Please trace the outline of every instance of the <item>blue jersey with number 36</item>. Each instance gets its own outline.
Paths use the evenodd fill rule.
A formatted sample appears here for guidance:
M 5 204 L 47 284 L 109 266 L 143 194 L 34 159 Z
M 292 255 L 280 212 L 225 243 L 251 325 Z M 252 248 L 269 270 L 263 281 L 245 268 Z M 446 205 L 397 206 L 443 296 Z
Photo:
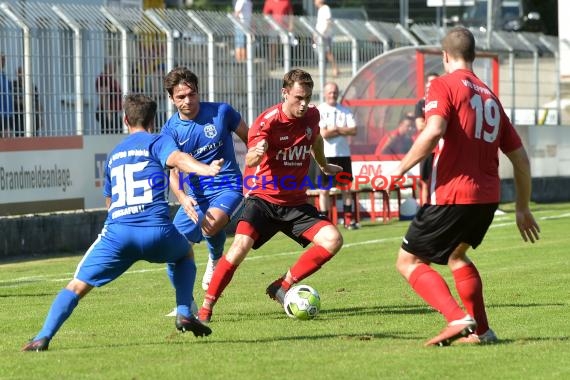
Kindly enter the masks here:
M 156 226 L 170 224 L 169 208 L 165 194 L 168 189 L 168 178 L 165 174 L 166 161 L 173 152 L 178 150 L 175 141 L 168 135 L 155 135 L 145 132 L 137 132 L 126 137 L 122 142 L 118 144 L 108 157 L 105 176 L 104 196 L 111 198 L 106 224 L 116 223 L 143 226 Z

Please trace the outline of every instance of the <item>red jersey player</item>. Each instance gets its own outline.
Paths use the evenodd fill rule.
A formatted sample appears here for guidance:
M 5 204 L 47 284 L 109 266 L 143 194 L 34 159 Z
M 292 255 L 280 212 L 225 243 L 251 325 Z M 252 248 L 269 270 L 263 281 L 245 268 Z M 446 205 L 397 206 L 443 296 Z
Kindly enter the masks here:
M 397 267 L 402 276 L 406 278 L 416 293 L 446 318 L 448 324 L 441 333 L 428 341 L 425 345 L 448 345 L 455 340 L 465 343 L 492 343 L 498 340 L 495 334 L 489 327 L 484 304 L 481 278 L 475 266 L 465 254 L 470 247 L 476 248 L 482 241 L 492 221 L 500 199 L 500 183 L 498 173 L 498 149 L 504 152 L 513 165 L 516 194 L 516 224 L 524 241 L 538 241 L 540 231 L 529 208 L 531 188 L 530 164 L 525 150 L 518 135 L 506 115 L 497 97 L 471 70 L 475 55 L 475 39 L 467 28 L 459 27 L 449 31 L 442 42 L 442 57 L 446 75 L 433 79 L 426 100 L 426 127 L 392 175 L 402 175 L 436 148 L 431 183 L 431 200 L 418 211 L 405 236 L 397 260 Z M 431 263 L 447 265 L 452 273 L 456 288 L 465 310 L 459 306 L 441 275 L 430 267 Z
M 305 247 L 312 242 L 312 246 L 304 252 L 286 274 L 269 285 L 267 291 L 268 296 L 283 305 L 284 294 L 294 284 L 316 272 L 340 250 L 343 242 L 340 232 L 330 221 L 322 218 L 316 208 L 307 202 L 306 189 L 302 185 L 308 175 L 311 154 L 325 175 L 334 175 L 343 169 L 339 166 L 327 163 L 324 155 L 323 140 L 319 132 L 320 115 L 318 109 L 309 104 L 314 83 L 309 73 L 299 69 L 293 69 L 284 75 L 282 93 L 285 102 L 270 107 L 258 117 L 249 130 L 244 180 L 245 206 L 238 222 L 234 240 L 227 253 L 219 260 L 198 315 L 200 320 L 206 322 L 210 320 L 215 303 L 231 280 L 237 268 L 251 249 L 257 249 L 280 231 Z

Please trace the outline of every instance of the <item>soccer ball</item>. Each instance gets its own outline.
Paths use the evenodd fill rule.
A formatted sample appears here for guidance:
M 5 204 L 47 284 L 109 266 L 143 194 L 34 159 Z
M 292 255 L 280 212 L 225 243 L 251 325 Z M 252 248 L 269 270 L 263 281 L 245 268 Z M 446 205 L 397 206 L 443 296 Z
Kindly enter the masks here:
M 284 308 L 287 315 L 292 318 L 303 320 L 314 319 L 319 312 L 321 304 L 318 292 L 313 288 L 307 285 L 297 285 L 289 289 L 284 298 Z

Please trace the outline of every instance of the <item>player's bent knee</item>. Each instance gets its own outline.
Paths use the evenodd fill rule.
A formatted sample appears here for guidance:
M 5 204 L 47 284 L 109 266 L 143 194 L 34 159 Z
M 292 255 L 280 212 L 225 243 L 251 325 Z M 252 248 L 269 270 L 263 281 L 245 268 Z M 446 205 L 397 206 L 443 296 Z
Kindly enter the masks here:
M 397 270 L 402 276 L 406 277 L 405 274 L 406 272 L 407 274 L 407 269 L 409 265 L 410 264 L 405 263 L 398 258 L 396 261 L 395 266 Z
M 333 255 L 337 253 L 341 248 L 343 244 L 343 238 L 341 234 L 336 227 L 330 225 L 322 228 L 317 234 L 314 239 L 314 243 L 321 246 Z
M 210 224 L 205 222 L 202 226 L 201 231 L 203 236 L 206 237 L 211 237 L 216 235 L 224 228 L 225 224 L 221 223 Z
M 401 275 L 407 279 L 408 279 L 417 266 L 421 264 L 429 264 L 422 260 L 418 257 L 408 252 L 401 248 L 398 255 L 396 262 L 396 268 Z
M 70 281 L 66 287 L 66 289 L 70 290 L 76 294 L 81 298 L 90 292 L 93 288 L 94 287 L 78 279 L 74 278 L 74 279 Z
M 344 242 L 343 239 L 342 235 L 339 233 L 337 233 L 336 237 L 337 238 L 332 241 L 332 251 L 329 251 L 333 254 L 336 254 L 341 249 Z
M 228 215 L 223 211 L 219 209 L 215 208 L 211 208 L 207 210 L 207 211 L 201 225 L 201 231 L 204 236 L 213 236 L 219 233 L 229 223 L 230 219 Z
M 228 216 L 224 214 L 225 215 L 214 218 L 207 218 L 203 220 L 201 227 L 201 231 L 204 236 L 214 236 L 220 233 L 226 227 L 230 220 Z

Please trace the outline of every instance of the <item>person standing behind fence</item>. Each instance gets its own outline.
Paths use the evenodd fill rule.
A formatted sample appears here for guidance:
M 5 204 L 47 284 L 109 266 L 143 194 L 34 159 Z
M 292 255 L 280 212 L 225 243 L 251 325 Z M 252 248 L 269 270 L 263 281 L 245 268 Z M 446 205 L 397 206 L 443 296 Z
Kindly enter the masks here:
M 170 136 L 153 134 L 157 104 L 149 97 L 137 93 L 126 96 L 124 104 L 125 112 L 124 121 L 130 133 L 110 152 L 106 166 L 104 194 L 108 213 L 103 230 L 79 263 L 73 278 L 55 297 L 41 330 L 30 342 L 23 347 L 22 351 L 46 351 L 52 339 L 80 302 L 93 288 L 103 286 L 118 278 L 136 262 L 142 260 L 154 263 L 167 263 L 173 272 L 177 309 L 176 328 L 182 332 L 192 331 L 195 336 L 208 336 L 212 330 L 200 322 L 191 313 L 192 296 L 190 287 L 193 252 L 186 239 L 171 223 L 164 185 L 164 169 L 175 167 L 185 172 L 203 176 L 216 176 L 219 172 L 224 160 L 215 160 L 209 166 L 199 162 L 187 154 L 179 151 L 174 140 Z M 132 328 L 137 328 L 141 321 L 134 320 Z
M 442 41 L 442 58 L 446 75 L 433 79 L 426 101 L 426 128 L 419 135 L 408 154 L 402 159 L 392 176 L 399 178 L 435 149 L 434 165 L 432 175 L 434 190 L 430 203 L 422 206 L 411 223 L 401 245 L 396 264 L 398 270 L 417 294 L 428 304 L 444 316 L 448 325 L 438 335 L 427 341 L 426 345 L 448 345 L 455 340 L 465 343 L 494 343 L 498 338 L 489 326 L 484 302 L 482 281 L 476 266 L 465 254 L 470 247 L 476 248 L 481 244 L 492 221 L 500 199 L 499 156 L 499 150 L 505 153 L 513 167 L 515 190 L 515 211 L 516 225 L 523 240 L 533 242 L 539 239 L 540 230 L 529 207 L 531 191 L 530 163 L 525 149 L 496 95 L 473 73 L 473 62 L 475 58 L 475 38 L 468 28 L 457 27 L 450 30 Z M 448 266 L 464 309 L 456 301 L 443 277 L 431 267 L 431 263 Z
M 5 70 L 6 59 L 4 54 L 0 53 L 0 118 L 1 137 L 9 137 L 13 135 L 12 129 L 14 128 L 13 121 L 13 95 L 12 84 L 8 79 Z
M 95 87 L 98 97 L 99 102 L 96 114 L 96 119 L 100 125 L 102 134 L 119 134 L 123 132 L 121 120 L 122 100 L 122 90 L 119 83 L 115 78 L 116 70 L 116 63 L 109 61 L 104 64 L 102 73 L 96 78 Z
M 21 131 L 23 136 L 25 132 L 25 94 L 24 77 L 23 66 L 18 66 L 16 74 L 16 80 L 13 81 L 14 103 L 14 120 L 15 128 Z M 41 127 L 41 114 L 42 110 L 39 98 L 39 92 L 37 86 L 32 84 L 33 94 L 33 111 L 32 109 L 34 127 L 32 129 L 36 135 L 37 135 Z
M 150 67 L 149 72 L 145 75 L 144 84 L 144 93 L 157 101 L 158 108 L 157 113 L 157 123 L 162 125 L 166 122 L 169 103 L 168 98 L 164 92 L 163 85 L 163 80 L 166 73 L 166 63 L 162 62 L 161 57 L 156 57 L 147 63 Z
M 293 7 L 290 0 L 265 0 L 262 14 L 271 16 L 280 27 L 289 33 L 293 31 Z M 269 44 L 269 56 L 270 68 L 275 68 L 277 61 L 277 53 L 278 43 L 272 40 Z
M 265 0 L 263 9 L 262 13 L 265 15 L 270 15 L 284 30 L 288 31 L 292 31 L 293 25 L 293 8 L 292 4 L 290 0 Z
M 240 22 L 244 26 L 248 28 L 250 27 L 252 16 L 252 8 L 253 6 L 251 0 L 237 0 L 234 7 L 234 15 Z M 242 62 L 246 60 L 247 56 L 246 47 L 246 36 L 241 29 L 236 27 L 235 34 L 235 57 L 238 62 Z
M 242 174 L 235 156 L 233 132 L 246 144 L 248 128 L 240 114 L 227 103 L 200 102 L 198 79 L 196 75 L 185 67 L 176 67 L 169 72 L 164 79 L 164 86 L 172 103 L 179 110 L 164 125 L 161 133 L 170 135 L 176 140 L 181 151 L 188 153 L 201 162 L 208 163 L 222 158 L 226 161 L 216 181 L 201 181 L 197 178 L 192 178 L 186 189 L 176 171 L 171 171 L 170 180 L 171 189 L 181 205 L 174 218 L 174 223 L 178 229 L 190 242 L 198 243 L 205 239 L 210 256 L 202 280 L 202 287 L 206 290 L 218 260 L 222 256 L 226 237 L 225 227 L 242 203 Z M 194 267 L 193 278 L 197 275 Z
M 323 47 L 325 51 L 327 61 L 331 64 L 332 70 L 332 75 L 335 77 L 339 75 L 339 72 L 334 55 L 332 51 L 332 44 L 333 22 L 331 10 L 324 0 L 315 0 L 313 5 L 318 9 L 317 13 L 316 30 L 321 36 Z M 314 42 L 317 43 L 318 39 Z
M 324 151 L 327 163 L 338 165 L 342 167 L 344 173 L 348 173 L 352 181 L 352 166 L 348 136 L 355 136 L 357 132 L 355 119 L 351 111 L 337 102 L 339 95 L 339 89 L 337 84 L 333 82 L 328 82 L 324 88 L 324 102 L 318 106 L 321 117 L 319 125 L 321 134 L 324 141 Z M 352 220 L 353 208 L 351 193 L 351 189 L 346 189 L 342 191 L 343 206 L 344 226 L 347 229 L 356 229 L 360 227 Z M 319 201 L 321 213 L 326 214 L 330 208 L 330 199 L 328 195 L 328 190 L 319 189 Z M 327 184 L 326 188 L 332 184 Z

